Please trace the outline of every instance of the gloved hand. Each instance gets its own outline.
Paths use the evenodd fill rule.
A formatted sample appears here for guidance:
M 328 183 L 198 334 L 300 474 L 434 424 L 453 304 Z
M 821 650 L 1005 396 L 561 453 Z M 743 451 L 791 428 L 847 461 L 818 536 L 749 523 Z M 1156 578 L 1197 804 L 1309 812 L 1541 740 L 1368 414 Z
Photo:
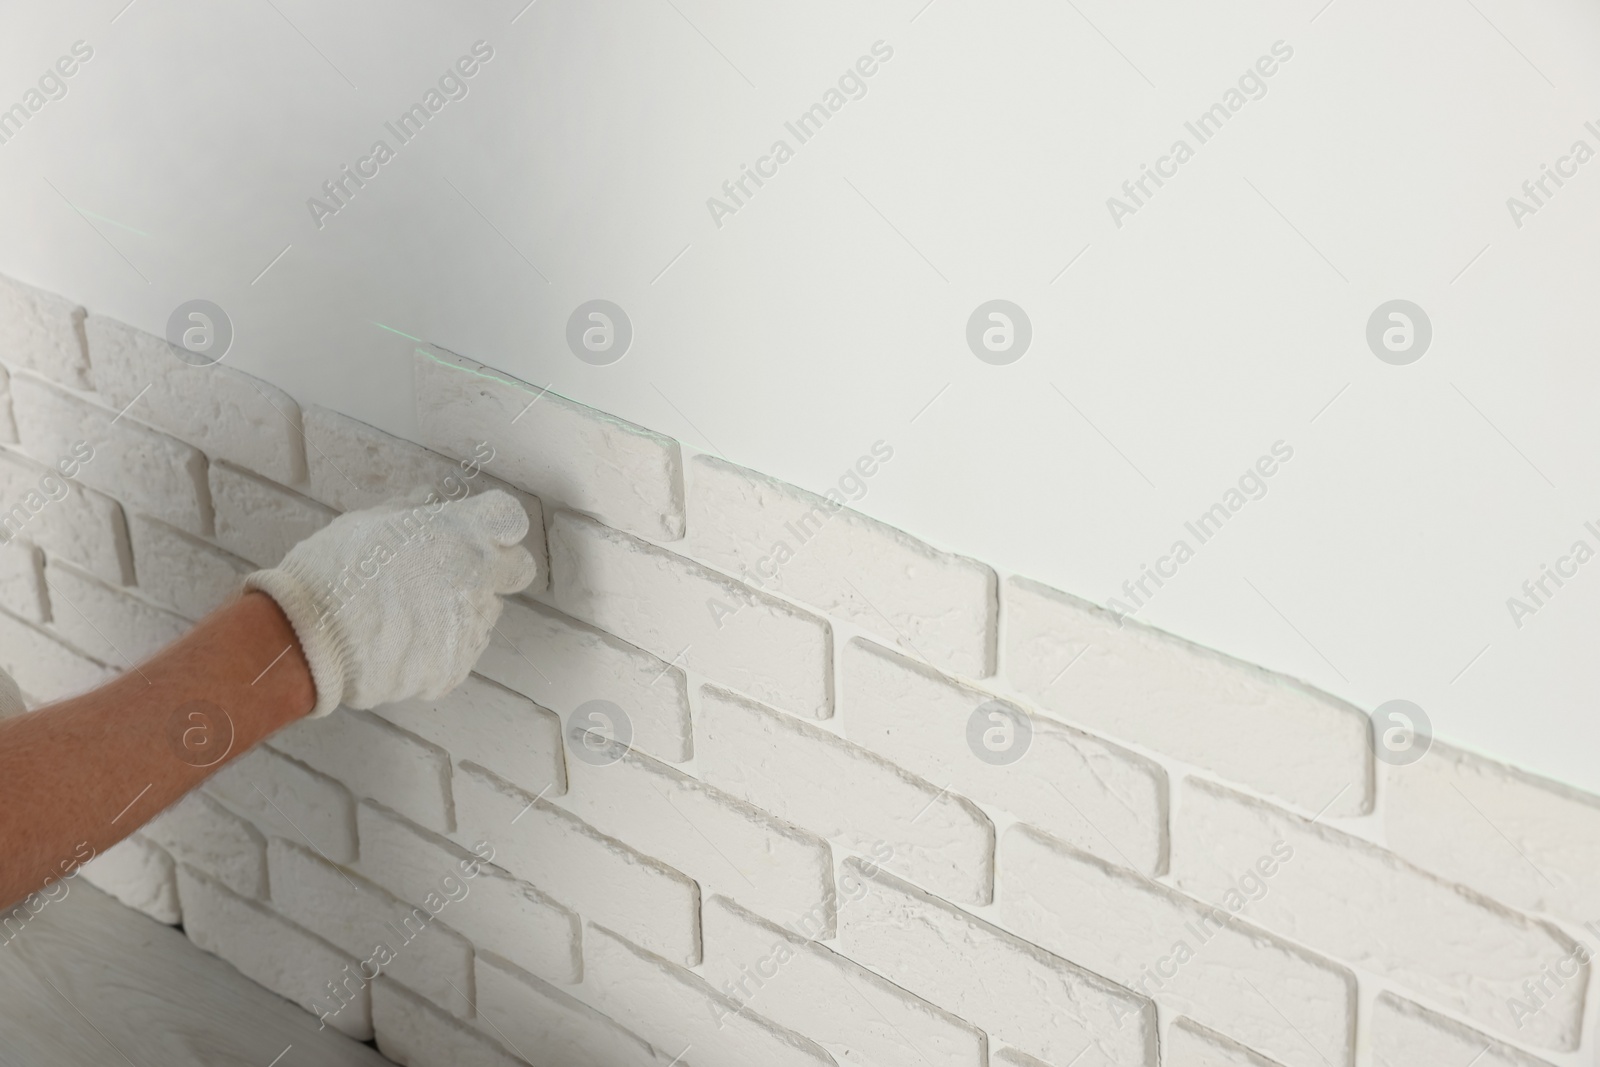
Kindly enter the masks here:
M 528 532 L 528 517 L 513 497 L 501 490 L 492 490 L 456 502 L 420 491 L 402 500 L 343 515 L 290 550 L 278 567 L 249 574 L 244 587 L 269 594 L 292 623 L 318 692 L 311 717 L 324 716 L 342 703 L 361 709 L 413 697 L 436 699 L 463 681 L 486 646 L 503 606 L 497 594 L 517 593 L 537 577 L 538 564 L 521 542 Z

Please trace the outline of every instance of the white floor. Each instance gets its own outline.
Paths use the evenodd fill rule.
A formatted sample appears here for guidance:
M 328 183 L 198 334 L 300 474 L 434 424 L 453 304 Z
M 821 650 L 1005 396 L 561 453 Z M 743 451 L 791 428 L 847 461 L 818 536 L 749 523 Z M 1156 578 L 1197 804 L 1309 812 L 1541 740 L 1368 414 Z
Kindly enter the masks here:
M 0 1067 L 351 1067 L 387 1067 L 390 1062 L 371 1049 L 329 1030 L 318 1032 L 313 1016 L 245 978 L 227 963 L 198 949 L 175 929 L 161 925 L 76 879 L 67 898 L 44 908 L 9 944 L 0 945 Z

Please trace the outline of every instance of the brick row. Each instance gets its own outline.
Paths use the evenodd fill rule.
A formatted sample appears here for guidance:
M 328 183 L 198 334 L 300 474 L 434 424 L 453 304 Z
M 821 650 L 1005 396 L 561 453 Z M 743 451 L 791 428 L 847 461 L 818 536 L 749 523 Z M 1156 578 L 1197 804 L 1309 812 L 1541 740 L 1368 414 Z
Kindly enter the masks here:
M 1489 1029 L 1539 1047 L 1566 1051 L 1578 1047 L 1586 984 L 1580 980 L 1548 984 L 1536 1010 L 1517 1011 L 1528 995 L 1522 984 L 1572 957 L 1577 946 L 1563 933 L 1423 871 L 1376 846 L 1228 790 L 1191 780 L 1185 784 L 1171 862 L 1175 882 L 1186 892 L 1220 906 L 1258 881 L 1266 887 L 1249 906 L 1250 922 L 1300 942 L 1335 959 L 1350 960 Z M 1294 855 L 1266 878 L 1257 863 L 1287 846 Z

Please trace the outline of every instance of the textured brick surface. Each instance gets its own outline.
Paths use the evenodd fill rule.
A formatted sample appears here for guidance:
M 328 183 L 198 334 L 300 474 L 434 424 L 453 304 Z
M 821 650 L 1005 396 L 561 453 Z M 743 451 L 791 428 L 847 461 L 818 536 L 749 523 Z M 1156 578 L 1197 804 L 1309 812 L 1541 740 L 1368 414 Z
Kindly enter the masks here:
M 466 485 L 458 462 L 326 408 L 311 406 L 304 413 L 311 496 L 342 512 L 376 505 L 419 489 L 431 489 L 443 496 L 455 496 L 457 484 Z
M 466 763 L 456 777 L 457 843 L 489 842 L 496 849 L 497 863 L 584 917 L 608 923 L 644 947 L 676 961 L 693 964 L 699 960 L 699 888 L 691 879 L 601 833 L 573 816 Z
M 156 920 L 169 925 L 179 923 L 181 916 L 177 887 L 175 862 L 167 852 L 142 835 L 133 834 L 107 849 L 81 868 L 79 873 L 87 882 Z
M 328 716 L 299 721 L 273 735 L 272 745 L 280 751 L 343 783 L 358 797 L 370 797 L 422 825 L 442 833 L 453 829 L 449 757 L 443 750 L 396 727 L 370 712 L 341 707 Z
M 139 589 L 143 594 L 188 618 L 197 620 L 235 596 L 242 587 L 242 577 L 256 568 L 243 559 L 147 516 L 133 515 L 128 520 Z
M 1021 1052 L 1014 1048 L 1001 1048 L 991 1054 L 991 1063 L 999 1067 L 1052 1067 L 1040 1060 Z
M 1156 873 L 1165 865 L 1167 788 L 1165 773 L 1151 761 L 1009 704 L 1001 714 L 1024 715 L 1032 733 L 1018 762 L 992 764 L 978 757 L 969 737 L 969 725 L 978 709 L 995 699 L 989 694 L 958 684 L 910 660 L 858 639 L 843 648 L 840 698 L 849 737 L 929 781 L 946 785 L 954 792 L 1001 809 L 1095 855 L 1145 873 Z M 985 715 L 978 718 L 984 729 L 993 729 L 994 722 Z M 1011 743 L 1020 743 L 1014 726 Z
M 374 714 L 462 759 L 478 764 L 517 786 L 538 793 L 555 796 L 567 791 L 560 723 L 555 714 L 520 693 L 471 674 L 464 683 L 437 700 L 417 699 L 377 706 Z
M 686 559 L 573 514 L 564 512 L 555 517 L 550 532 L 553 601 L 562 610 L 656 654 L 781 709 L 817 719 L 831 715 L 831 631 L 825 623 L 774 599 L 753 592 Z
M 87 355 L 83 337 L 84 310 L 72 301 L 0 275 L 0 361 L 35 371 L 64 384 L 79 388 L 89 388 Z
M 50 614 L 48 595 L 44 580 L 44 555 L 38 547 L 19 540 L 0 545 L 0 608 L 36 624 L 47 622 Z
M 209 474 L 210 490 L 215 508 L 216 539 L 225 549 L 261 567 L 275 566 L 293 545 L 325 526 L 337 515 L 333 510 L 272 482 L 221 463 L 212 463 Z
M 373 1021 L 379 1050 L 395 1063 L 412 1067 L 519 1067 L 521 1061 L 489 1038 L 461 1023 L 436 1007 L 391 981 L 381 978 L 372 987 Z
M 1112 737 L 1124 738 L 1205 767 L 1318 813 L 1325 808 L 1331 817 L 1367 811 L 1372 793 L 1369 720 L 1355 708 L 1294 682 L 1125 619 L 1119 628 L 1116 618 L 1103 609 L 1030 581 L 1012 578 L 1004 590 L 1006 645 L 1004 655 L 1009 681 L 1040 706 Z
M 585 948 L 588 971 L 580 996 L 655 1046 L 686 1058 L 697 1067 L 749 1067 L 752 1063 L 778 1067 L 832 1067 L 833 1061 L 818 1045 L 775 1024 L 752 1010 L 738 1011 L 738 1005 L 695 974 L 642 951 L 605 930 L 591 926 L 585 930 Z
M 1279 840 L 1290 845 L 1295 855 L 1267 881 L 1268 891 L 1249 907 L 1251 921 L 1335 958 L 1353 961 L 1474 1020 L 1486 1028 L 1543 1047 L 1565 1050 L 1576 1047 L 1583 1005 L 1584 978 L 1553 988 L 1542 1010 L 1519 1019 L 1509 1001 L 1526 996 L 1521 983 L 1573 954 L 1574 944 L 1562 934 L 1425 873 L 1374 846 L 1224 790 L 1187 782 L 1173 841 L 1173 874 L 1180 888 L 1219 905 Z
M 274 837 L 269 844 L 269 860 L 275 889 L 271 903 L 280 913 L 358 959 L 371 961 L 382 973 L 462 1018 L 471 1018 L 471 947 L 447 927 L 452 901 L 442 894 L 433 907 L 407 905 L 354 873 L 329 863 L 302 847 Z M 381 945 L 388 953 L 374 951 Z
M 475 955 L 478 1018 L 481 1028 L 535 1067 L 667 1067 L 668 1058 L 660 1056 L 644 1041 L 561 990 L 526 973 L 490 953 L 480 951 Z
M 806 937 L 764 921 L 720 896 L 707 900 L 703 915 L 706 956 L 705 974 L 711 985 L 793 1031 L 810 1036 L 843 1063 L 857 1055 L 884 1067 L 983 1067 L 984 1041 L 981 1032 Z
M 872 632 L 885 643 L 956 674 L 982 678 L 993 672 L 997 608 L 994 571 L 975 561 L 933 549 L 895 529 L 822 497 L 704 454 L 694 459 L 686 551 L 757 587 L 786 595 Z M 857 469 L 868 476 L 876 472 L 879 460 L 868 454 Z
M 1180 1018 L 1170 1027 L 1164 1062 L 1172 1067 L 1282 1067 L 1279 1063 L 1242 1046 L 1187 1019 Z
M 1385 834 L 1389 847 L 1418 865 L 1524 911 L 1554 913 L 1578 924 L 1600 919 L 1600 803 L 1600 799 L 1436 742 L 1421 760 L 1406 766 L 1386 766 Z
M 1376 999 L 1371 1032 L 1371 1067 L 1416 1067 L 1421 1064 L 1471 1063 L 1474 1067 L 1550 1067 L 1546 1061 L 1529 1056 L 1392 994 L 1384 993 Z
M 415 354 L 416 395 L 427 400 L 417 406 L 418 421 L 425 442 L 456 457 L 470 457 L 481 441 L 488 441 L 497 452 L 490 469 L 511 482 L 626 531 L 662 540 L 675 540 L 683 535 L 682 468 L 677 442 L 494 371 L 461 357 L 436 349 Z
M 131 592 L 108 585 L 66 563 L 49 560 L 43 573 L 52 605 L 52 629 L 92 657 L 125 669 L 141 662 L 186 633 L 191 627 L 189 621 Z
M 688 760 L 693 746 L 686 678 L 682 669 L 623 641 L 544 606 L 510 598 L 477 668 L 480 674 L 528 696 L 566 720 L 580 705 L 602 699 L 622 708 L 630 718 L 633 748 L 673 763 Z
M 1353 977 L 1249 925 L 1249 904 L 1238 912 L 1210 906 L 1073 852 L 1025 827 L 1013 827 L 1000 845 L 1000 919 L 1011 932 L 1156 1000 L 1162 1007 L 1183 1013 L 1240 1042 L 1274 1056 L 1287 1067 L 1319 1067 L 1324 1056 L 1336 1063 L 1350 1061 L 1355 991 Z
M 137 418 L 195 445 L 212 456 L 244 465 L 279 482 L 292 485 L 305 479 L 305 461 L 298 403 L 281 390 L 224 364 L 195 366 L 177 358 L 167 340 L 99 315 L 89 315 L 85 324 L 94 387 L 108 405 L 119 411 L 136 400 Z
M 597 830 L 619 839 L 695 879 L 706 891 L 725 893 L 766 916 L 788 924 L 816 912 L 831 922 L 832 863 L 826 843 L 645 756 L 631 754 L 603 767 L 576 760 L 571 763 L 573 790 L 566 806 Z
M 723 790 L 819 836 L 840 841 L 848 849 L 870 855 L 888 848 L 886 867 L 959 903 L 987 904 L 992 886 L 993 826 L 973 805 L 831 734 L 708 685 L 701 690 L 699 764 L 706 779 Z
M 50 465 L 74 454 L 74 446 L 83 441 L 94 451 L 76 470 L 79 481 L 191 533 L 209 535 L 212 530 L 212 511 L 207 482 L 207 459 L 199 450 L 139 423 L 137 404 L 125 414 L 84 399 L 34 377 L 20 374 L 12 377 L 13 402 L 23 449 L 36 459 Z
M 264 832 L 296 841 L 335 863 L 353 862 L 357 854 L 355 801 L 342 784 L 291 759 L 267 745 L 261 745 L 229 763 L 204 783 L 204 790 L 256 824 Z
M 346 994 L 349 1003 L 337 1011 L 326 986 L 357 961 L 263 906 L 239 896 L 202 874 L 180 864 L 177 874 L 186 934 L 202 948 L 226 959 L 251 979 L 321 1016 L 327 1012 L 327 1024 L 361 1041 L 373 1036 L 369 991 L 364 987 L 351 987 Z
M 873 872 L 854 860 L 845 863 L 846 876 L 857 890 L 840 903 L 840 950 L 903 988 L 984 1029 L 987 1033 L 1051 1063 L 1067 1063 L 1089 1046 L 1110 1063 L 1151 1064 L 1156 1047 L 1155 1016 L 1147 1000 L 1042 949 L 1003 932 L 880 871 Z
M 246 897 L 264 899 L 268 894 L 268 873 L 265 837 L 253 826 L 204 793 L 196 791 L 188 794 L 143 827 L 141 832 L 180 861 L 198 868 L 234 892 Z
M 19 440 L 18 433 L 13 413 L 10 386 L 10 371 L 0 364 L 0 440 L 10 443 L 15 443 Z
M 65 557 L 106 582 L 124 584 L 133 581 L 133 569 L 122 507 L 115 500 L 61 477 L 58 467 L 42 465 L 15 452 L 0 449 L 0 539 L 19 538 L 39 544 L 53 555 Z
M 490 946 L 512 963 L 542 978 L 567 984 L 579 980 L 581 967 L 579 948 L 580 925 L 576 915 L 488 862 L 496 856 L 492 841 L 472 842 L 475 852 L 462 848 L 368 802 L 360 806 L 361 871 L 375 883 L 411 904 L 422 904 L 430 893 L 448 896 L 458 882 L 466 887 L 460 900 L 452 900 L 448 918 L 452 927 L 477 945 Z
M 91 689 L 115 676 L 115 670 L 89 657 L 63 640 L 0 610 L 0 667 L 13 677 L 25 695 L 40 702 L 50 701 Z

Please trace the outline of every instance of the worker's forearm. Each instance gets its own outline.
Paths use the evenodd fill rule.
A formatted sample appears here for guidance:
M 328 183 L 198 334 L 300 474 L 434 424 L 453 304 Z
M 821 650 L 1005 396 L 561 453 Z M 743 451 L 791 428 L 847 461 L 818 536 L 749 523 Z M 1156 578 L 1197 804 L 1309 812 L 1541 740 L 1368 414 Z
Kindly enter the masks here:
M 292 628 L 270 597 L 253 591 L 213 613 L 177 642 L 101 688 L 0 722 L 0 893 L 0 909 L 8 906 L 112 845 L 263 738 L 313 709 L 316 689 Z

